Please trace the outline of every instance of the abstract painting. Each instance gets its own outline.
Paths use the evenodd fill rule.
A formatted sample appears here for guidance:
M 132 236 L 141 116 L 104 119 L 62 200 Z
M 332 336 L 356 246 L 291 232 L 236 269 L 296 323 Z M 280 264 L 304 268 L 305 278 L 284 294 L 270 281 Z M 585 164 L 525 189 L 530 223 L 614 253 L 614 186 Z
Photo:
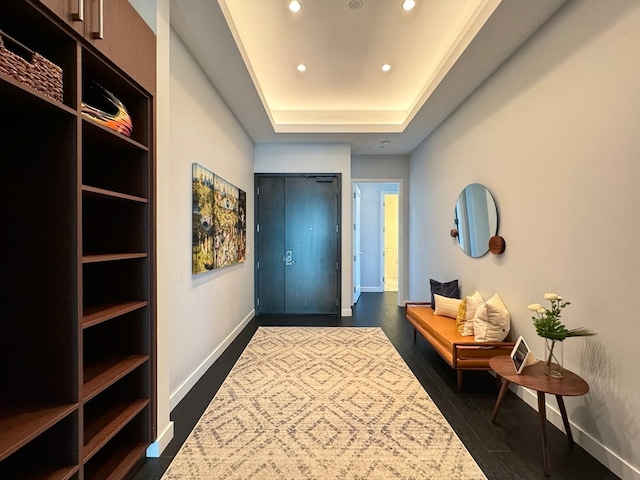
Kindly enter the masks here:
M 246 193 L 199 164 L 193 163 L 192 168 L 192 273 L 197 274 L 217 268 L 235 264 L 245 260 L 246 252 Z

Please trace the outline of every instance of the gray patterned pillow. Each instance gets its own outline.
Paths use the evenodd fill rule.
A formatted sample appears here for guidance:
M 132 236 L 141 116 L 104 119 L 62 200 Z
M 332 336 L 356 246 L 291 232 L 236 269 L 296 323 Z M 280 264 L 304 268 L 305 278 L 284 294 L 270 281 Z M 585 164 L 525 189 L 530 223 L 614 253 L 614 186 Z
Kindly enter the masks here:
M 435 310 L 435 300 L 434 295 L 437 294 L 445 297 L 454 298 L 459 298 L 459 287 L 457 279 L 447 282 L 440 282 L 430 278 L 431 294 L 431 308 Z

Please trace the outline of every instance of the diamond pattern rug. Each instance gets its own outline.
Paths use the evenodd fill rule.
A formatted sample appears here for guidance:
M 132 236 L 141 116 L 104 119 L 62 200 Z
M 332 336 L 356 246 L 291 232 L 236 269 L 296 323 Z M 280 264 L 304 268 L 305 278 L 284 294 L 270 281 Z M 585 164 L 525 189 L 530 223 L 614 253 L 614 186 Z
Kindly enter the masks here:
M 165 474 L 162 480 L 208 479 L 314 479 L 447 479 L 487 479 L 445 419 L 380 328 L 324 327 L 260 327 L 252 339 Z

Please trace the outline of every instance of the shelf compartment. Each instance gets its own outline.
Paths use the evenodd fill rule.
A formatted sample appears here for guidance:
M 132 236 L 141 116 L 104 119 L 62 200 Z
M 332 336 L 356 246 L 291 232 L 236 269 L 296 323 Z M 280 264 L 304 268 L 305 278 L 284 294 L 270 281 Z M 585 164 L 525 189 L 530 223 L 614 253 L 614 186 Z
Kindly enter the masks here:
M 149 360 L 149 355 L 129 355 L 125 356 L 116 356 L 105 359 L 98 363 L 90 365 L 85 365 L 84 372 L 83 397 L 84 401 L 89 400 Z
M 110 196 L 83 193 L 83 218 L 82 238 L 84 259 L 98 255 L 111 254 L 118 252 L 143 253 L 149 250 L 148 217 L 149 208 L 146 203 L 136 202 Z
M 67 416 L 78 408 L 77 404 L 53 406 L 49 405 L 33 405 L 27 406 L 22 404 L 18 407 L 3 404 L 0 408 L 0 430 L 2 434 L 0 438 L 0 461 L 4 459 Z
M 139 399 L 131 401 L 124 401 L 111 405 L 110 408 L 101 411 L 99 416 L 95 414 L 89 419 L 85 418 L 85 444 L 83 448 L 83 458 L 85 462 L 89 459 L 124 427 L 139 413 L 150 404 L 148 399 Z
M 85 306 L 84 314 L 82 324 L 82 328 L 87 328 L 126 314 L 142 308 L 148 305 L 148 301 L 131 301 L 117 304 L 103 305 Z
M 3 227 L 0 248 L 3 253 L 2 272 L 5 281 L 0 292 L 3 319 L 0 339 L 0 403 L 4 405 L 32 404 L 35 398 L 45 404 L 57 405 L 77 403 L 77 308 L 74 294 L 77 290 L 77 191 L 76 154 L 77 118 L 61 108 L 50 108 L 49 102 L 37 100 L 46 108 L 38 114 L 14 108 L 11 99 L 3 114 L 9 121 L 1 123 L 0 142 L 2 146 L 2 186 L 0 193 Z M 0 79 L 0 95 L 8 94 L 4 81 Z M 21 89 L 11 88 L 10 98 L 18 91 L 18 96 L 27 95 Z
M 130 423 L 144 410 L 149 413 L 150 381 L 149 376 L 150 370 L 149 365 L 145 364 L 134 370 L 84 404 L 84 421 L 83 458 L 85 463 L 100 449 Z M 139 439 L 147 439 L 146 435 L 142 435 Z
M 149 260 L 147 254 L 136 254 L 130 255 L 98 256 L 84 259 L 82 296 L 83 300 L 83 312 L 95 311 L 103 306 L 123 304 L 134 302 L 150 301 L 149 294 Z
M 148 355 L 150 351 L 149 335 L 147 326 L 149 319 L 149 308 L 139 308 L 125 314 L 83 330 L 83 361 L 85 365 L 101 364 L 104 360 L 113 357 L 125 357 L 129 355 Z
M 98 448 L 84 464 L 84 478 L 94 480 L 106 479 L 111 480 L 120 479 L 124 477 L 138 461 L 144 457 L 146 449 L 150 442 L 151 432 L 149 428 L 150 414 L 150 404 L 143 408 L 129 421 L 108 441 Z
M 12 78 L 0 73 L 0 96 L 3 100 L 3 109 L 16 110 L 20 110 L 23 114 L 26 112 L 33 112 L 33 115 L 42 115 L 43 111 L 52 116 L 77 117 L 77 112 L 69 107 L 54 100 L 49 97 L 26 86 Z
M 119 443 L 114 441 L 92 458 L 85 467 L 85 474 L 84 478 L 94 480 L 121 480 L 134 466 L 138 462 L 144 457 L 148 443 L 134 443 L 130 440 L 123 438 Z
M 113 133 L 102 127 L 84 119 L 82 123 L 83 138 L 82 183 L 85 185 L 144 198 L 149 198 L 149 164 L 150 154 L 147 148 L 124 137 Z
M 23 0 L 2 0 L 2 14 L 0 18 L 0 29 L 60 67 L 63 71 L 62 79 L 63 83 L 63 104 L 76 109 L 76 100 L 77 50 L 77 42 L 57 26 L 42 16 L 36 7 Z M 26 86 L 25 88 L 36 97 L 49 98 Z M 4 101 L 13 102 L 17 100 L 2 96 L 4 109 Z M 52 103 L 61 104 L 52 99 Z M 1 74 L 1 78 L 7 78 Z
M 82 117 L 83 123 L 83 138 L 89 143 L 91 147 L 96 148 L 116 149 L 125 152 L 131 152 L 144 153 L 149 151 L 149 147 L 108 127 L 100 124 L 88 117 Z
M 32 427 L 39 423 L 37 428 L 42 431 L 27 442 L 18 442 L 20 448 L 12 448 L 9 456 L 4 455 L 0 456 L 0 478 L 6 479 L 23 478 L 31 478 L 55 480 L 65 480 L 71 478 L 79 469 L 79 460 L 77 456 L 78 438 L 77 432 L 78 418 L 78 409 L 77 404 L 36 410 L 18 415 L 13 415 L 11 423 L 23 421 Z M 15 425 L 5 425 L 9 422 L 3 417 L 0 421 L 1 447 L 3 451 L 17 430 L 24 430 L 25 426 Z
M 93 80 L 114 94 L 124 105 L 132 119 L 133 129 L 130 139 L 143 146 L 150 146 L 149 128 L 151 124 L 151 100 L 147 94 L 99 59 L 91 52 L 84 50 L 82 54 L 83 68 L 83 90 L 86 90 Z M 113 130 L 114 136 L 129 138 L 117 133 Z M 89 120 L 95 127 L 99 125 Z

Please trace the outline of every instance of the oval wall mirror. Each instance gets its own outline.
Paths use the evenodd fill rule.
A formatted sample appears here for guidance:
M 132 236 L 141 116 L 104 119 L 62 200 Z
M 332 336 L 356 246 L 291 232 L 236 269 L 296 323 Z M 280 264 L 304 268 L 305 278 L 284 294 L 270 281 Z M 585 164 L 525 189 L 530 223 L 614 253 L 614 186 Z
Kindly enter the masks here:
M 454 220 L 458 243 L 464 252 L 475 258 L 485 255 L 489 250 L 489 241 L 492 236 L 497 235 L 498 223 L 498 213 L 494 198 L 488 189 L 482 184 L 475 183 L 466 186 L 459 195 L 455 208 Z

